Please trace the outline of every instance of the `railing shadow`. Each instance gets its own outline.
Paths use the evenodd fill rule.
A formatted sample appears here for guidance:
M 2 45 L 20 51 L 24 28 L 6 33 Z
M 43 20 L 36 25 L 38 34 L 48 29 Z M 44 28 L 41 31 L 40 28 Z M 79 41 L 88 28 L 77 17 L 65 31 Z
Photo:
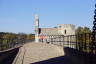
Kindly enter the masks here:
M 95 59 L 96 59 L 96 55 L 95 55 L 88 53 L 78 51 L 78 50 L 66 47 L 65 49 L 64 47 L 64 51 L 65 55 L 63 56 L 53 58 L 46 60 L 38 62 L 32 63 L 33 64 L 96 64 Z

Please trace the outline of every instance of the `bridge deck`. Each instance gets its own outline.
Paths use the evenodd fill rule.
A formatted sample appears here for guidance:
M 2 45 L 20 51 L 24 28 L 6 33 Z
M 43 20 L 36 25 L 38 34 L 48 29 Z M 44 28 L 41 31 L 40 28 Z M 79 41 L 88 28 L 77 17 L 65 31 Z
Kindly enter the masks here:
M 25 44 L 25 45 L 21 47 L 18 54 L 13 63 L 14 64 L 28 64 L 37 62 L 47 60 L 51 58 L 59 57 L 60 56 L 64 56 L 64 52 L 63 48 L 50 44 L 42 43 L 36 43 L 32 42 L 32 43 Z

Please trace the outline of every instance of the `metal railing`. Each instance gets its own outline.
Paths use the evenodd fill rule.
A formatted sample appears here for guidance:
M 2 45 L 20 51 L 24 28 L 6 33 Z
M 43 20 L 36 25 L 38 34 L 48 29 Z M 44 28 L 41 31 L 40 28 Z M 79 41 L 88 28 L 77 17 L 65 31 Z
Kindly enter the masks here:
M 90 33 L 86 33 L 84 34 L 70 35 L 66 36 L 62 35 L 54 36 L 55 35 L 51 36 L 50 37 L 50 38 L 44 41 L 44 40 L 40 42 L 44 42 L 51 43 L 52 44 L 61 46 L 66 47 L 73 48 L 83 52 L 91 53 L 96 54 L 96 43 L 93 43 L 92 40 L 92 34 Z M 95 39 L 96 41 L 96 36 Z

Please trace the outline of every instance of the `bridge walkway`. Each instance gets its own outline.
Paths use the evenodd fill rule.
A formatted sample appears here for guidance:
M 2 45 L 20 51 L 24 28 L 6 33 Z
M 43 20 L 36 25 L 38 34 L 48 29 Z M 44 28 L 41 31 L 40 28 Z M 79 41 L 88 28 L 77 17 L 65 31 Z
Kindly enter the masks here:
M 22 46 L 19 51 L 13 63 L 14 64 L 30 64 L 42 61 L 57 57 L 64 56 L 64 52 L 63 48 L 55 45 L 43 43 L 39 43 L 31 42 L 29 43 L 28 43 Z

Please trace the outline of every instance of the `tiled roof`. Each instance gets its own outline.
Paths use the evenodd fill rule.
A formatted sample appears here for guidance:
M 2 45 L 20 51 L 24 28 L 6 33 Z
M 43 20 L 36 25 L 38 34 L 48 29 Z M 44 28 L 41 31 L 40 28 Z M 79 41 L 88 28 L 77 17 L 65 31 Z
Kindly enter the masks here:
M 40 35 L 62 35 L 58 33 L 58 28 L 41 28 L 41 32 Z

